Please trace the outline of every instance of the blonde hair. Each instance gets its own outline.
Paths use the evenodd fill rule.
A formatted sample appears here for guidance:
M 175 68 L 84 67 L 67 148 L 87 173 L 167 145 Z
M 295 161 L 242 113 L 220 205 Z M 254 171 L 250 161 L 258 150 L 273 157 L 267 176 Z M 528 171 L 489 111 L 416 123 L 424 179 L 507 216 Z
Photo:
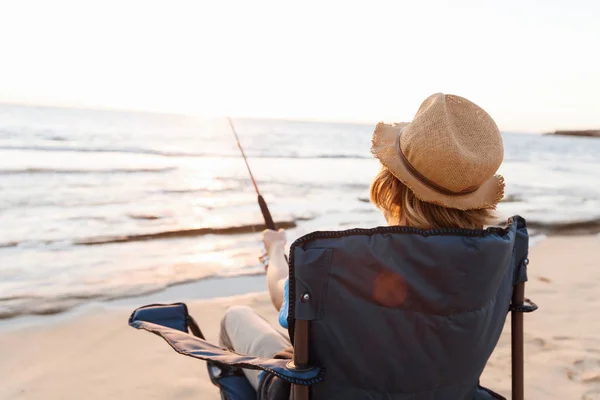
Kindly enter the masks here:
M 387 168 L 383 167 L 371 184 L 370 193 L 371 201 L 380 209 L 385 212 L 389 224 L 399 224 L 401 219 L 405 219 L 407 225 L 423 229 L 438 228 L 457 228 L 480 229 L 487 225 L 492 225 L 495 220 L 495 213 L 489 209 L 459 210 L 425 202 L 418 199 L 408 187 L 394 176 Z

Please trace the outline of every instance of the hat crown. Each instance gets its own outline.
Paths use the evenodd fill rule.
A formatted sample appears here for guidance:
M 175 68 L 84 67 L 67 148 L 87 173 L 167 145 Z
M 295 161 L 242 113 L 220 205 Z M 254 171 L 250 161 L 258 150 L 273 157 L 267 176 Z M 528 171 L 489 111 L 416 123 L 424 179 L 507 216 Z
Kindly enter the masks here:
M 427 98 L 421 105 L 412 122 L 405 126 L 399 139 L 399 151 L 416 171 L 428 180 L 450 191 L 458 193 L 476 189 L 493 176 L 503 161 L 503 146 L 501 134 L 493 119 L 480 107 L 468 100 L 459 96 L 437 93 Z

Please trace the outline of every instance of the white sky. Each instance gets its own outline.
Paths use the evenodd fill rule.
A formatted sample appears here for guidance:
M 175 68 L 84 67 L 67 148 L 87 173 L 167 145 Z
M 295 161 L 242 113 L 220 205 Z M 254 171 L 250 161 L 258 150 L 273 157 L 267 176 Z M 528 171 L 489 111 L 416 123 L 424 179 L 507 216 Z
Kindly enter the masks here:
M 543 131 L 564 128 L 600 128 L 600 1 L 459 1 L 296 1 L 140 1 L 54 1 L 0 0 L 0 101 L 25 103 L 152 110 L 216 116 L 223 115 L 356 121 L 409 120 L 425 97 L 439 91 L 461 95 L 483 106 L 505 131 Z

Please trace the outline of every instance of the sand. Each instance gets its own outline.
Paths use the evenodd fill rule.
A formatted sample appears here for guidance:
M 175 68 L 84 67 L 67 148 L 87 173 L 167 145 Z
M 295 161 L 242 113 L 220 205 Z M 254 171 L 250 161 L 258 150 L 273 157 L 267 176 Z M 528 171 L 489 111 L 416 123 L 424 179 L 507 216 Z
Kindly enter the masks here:
M 127 319 L 133 307 L 96 305 L 56 318 L 38 317 L 26 325 L 8 321 L 0 321 L 0 399 L 126 399 L 139 398 L 162 399 L 220 399 L 219 395 L 208 379 L 203 362 L 178 355 L 156 336 L 127 327 Z M 550 237 L 531 250 L 530 279 L 526 294 L 541 306 L 539 311 L 526 316 L 525 328 L 526 354 L 526 399 L 600 399 L 600 238 L 596 236 L 578 237 Z M 208 300 L 194 300 L 187 304 L 210 340 L 216 341 L 220 317 L 228 306 L 235 304 L 249 304 L 275 325 L 276 315 L 265 292 Z M 482 378 L 482 384 L 509 396 L 510 392 L 510 327 L 508 324 Z

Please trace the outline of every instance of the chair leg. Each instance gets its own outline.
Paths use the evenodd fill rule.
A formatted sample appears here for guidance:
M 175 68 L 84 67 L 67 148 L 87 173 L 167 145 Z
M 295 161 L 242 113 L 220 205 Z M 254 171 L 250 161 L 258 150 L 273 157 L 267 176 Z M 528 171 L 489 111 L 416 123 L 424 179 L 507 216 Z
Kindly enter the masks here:
M 308 400 L 309 398 L 309 388 L 308 386 L 298 385 L 293 385 L 293 393 L 292 400 Z
M 512 383 L 512 400 L 524 400 L 524 346 L 523 317 L 523 312 L 512 309 L 511 316 L 511 333 Z M 525 287 L 525 283 L 520 283 L 514 287 L 513 291 L 512 302 L 512 306 L 522 306 L 525 300 L 524 295 Z
M 294 364 L 296 368 L 300 369 L 309 367 L 309 321 L 299 320 L 295 320 L 294 339 Z M 293 385 L 292 388 L 293 395 L 292 400 L 310 400 L 310 390 L 309 386 L 297 385 Z

